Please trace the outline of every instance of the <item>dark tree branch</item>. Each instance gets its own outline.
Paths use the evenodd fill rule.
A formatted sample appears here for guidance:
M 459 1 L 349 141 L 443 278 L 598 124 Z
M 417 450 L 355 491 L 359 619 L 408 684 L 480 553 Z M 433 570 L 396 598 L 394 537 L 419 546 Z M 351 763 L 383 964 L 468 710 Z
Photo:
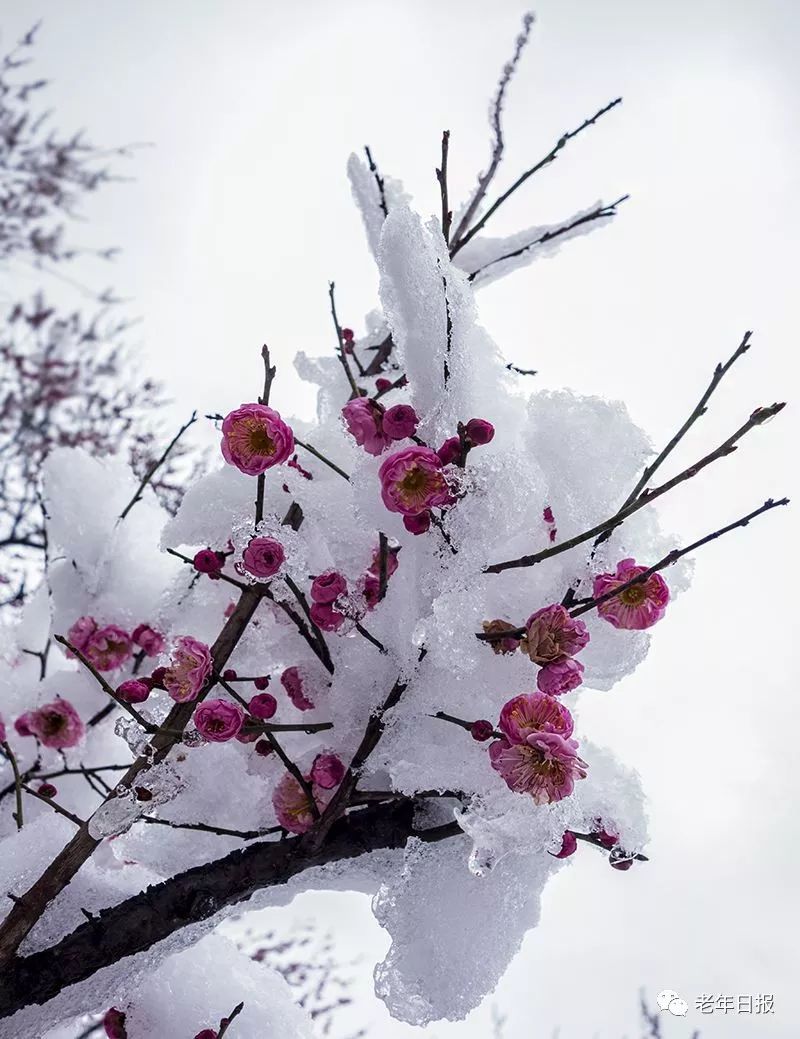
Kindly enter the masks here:
M 442 136 L 441 147 L 441 166 L 435 171 L 440 188 L 441 200 L 441 224 L 445 245 L 449 247 L 450 228 L 452 219 L 452 213 L 449 207 L 447 173 L 447 167 L 450 131 L 445 129 Z
M 451 253 L 452 257 L 477 234 L 481 231 L 492 216 L 513 193 L 517 190 L 533 175 L 556 160 L 560 152 L 569 141 L 594 124 L 604 115 L 622 102 L 622 98 L 618 97 L 602 108 L 591 117 L 587 119 L 576 129 L 563 135 L 547 155 L 535 165 L 527 170 L 514 182 L 510 188 L 498 197 L 481 219 L 474 224 L 458 241 Z
M 226 907 L 246 902 L 257 890 L 281 884 L 309 869 L 329 863 L 350 860 L 372 851 L 404 847 L 412 836 L 430 843 L 455 837 L 462 832 L 455 822 L 418 832 L 413 825 L 414 804 L 407 800 L 359 809 L 332 824 L 323 843 L 312 840 L 312 833 L 279 841 L 260 841 L 214 862 L 190 869 L 95 915 L 91 924 L 87 922 L 50 948 L 28 956 L 10 959 L 0 979 L 0 1018 L 5 1018 L 28 1005 L 44 1003 L 68 986 L 87 979 L 102 968 L 146 950 L 190 924 L 209 919 Z
M 375 180 L 378 190 L 380 203 L 379 203 L 385 219 L 388 215 L 388 208 L 385 193 L 385 183 L 374 161 L 369 147 L 365 146 L 364 150 L 366 155 L 369 168 Z
M 335 303 L 335 282 L 329 282 L 329 292 L 330 306 L 332 318 L 335 328 L 337 339 L 337 356 L 341 363 L 351 388 L 351 399 L 359 397 L 362 393 L 356 382 L 349 364 L 345 347 L 345 342 L 338 319 Z
M 162 454 L 148 469 L 135 494 L 125 507 L 119 517 L 119 521 L 124 520 L 136 503 L 141 500 L 143 492 L 150 482 L 155 474 L 166 461 L 172 451 L 185 432 L 197 421 L 197 414 L 195 410 L 190 418 L 179 430 L 170 442 Z
M 469 281 L 473 281 L 480 275 L 493 266 L 506 260 L 515 258 L 542 244 L 555 239 L 573 230 L 578 227 L 596 220 L 616 215 L 616 208 L 630 197 L 626 194 L 609 204 L 600 205 L 593 210 L 553 230 L 548 231 L 538 238 L 531 242 L 489 262 L 469 274 Z
M 523 18 L 522 32 L 516 38 L 514 52 L 510 61 L 504 66 L 492 106 L 491 113 L 491 121 L 494 137 L 489 167 L 485 173 L 480 174 L 477 187 L 468 205 L 457 226 L 453 237 L 454 253 L 459 246 L 460 240 L 476 214 L 493 180 L 502 159 L 505 145 L 502 122 L 502 114 L 506 91 L 515 73 L 524 50 L 529 40 L 531 29 L 534 23 L 534 15 L 527 12 Z
M 575 547 L 620 524 L 636 512 L 683 482 L 692 478 L 710 464 L 734 452 L 737 448 L 738 441 L 752 429 L 763 424 L 776 415 L 785 407 L 785 403 L 778 403 L 765 407 L 757 408 L 742 426 L 716 449 L 659 487 L 644 491 L 626 508 L 584 532 L 569 539 L 534 554 L 523 556 L 517 559 L 490 565 L 483 570 L 488 573 L 499 573 L 507 569 L 530 566 Z

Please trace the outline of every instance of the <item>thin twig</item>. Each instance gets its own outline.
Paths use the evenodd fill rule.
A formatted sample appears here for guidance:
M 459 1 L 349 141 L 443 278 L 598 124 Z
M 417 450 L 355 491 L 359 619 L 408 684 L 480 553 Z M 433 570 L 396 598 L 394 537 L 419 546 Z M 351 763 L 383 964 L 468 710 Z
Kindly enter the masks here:
M 14 776 L 14 785 L 16 804 L 16 810 L 14 816 L 18 831 L 22 829 L 24 822 L 22 797 L 21 795 L 23 784 L 17 760 L 15 755 L 7 741 L 3 741 L 2 746 L 4 752 L 11 765 Z
M 488 221 L 504 202 L 532 176 L 540 170 L 555 161 L 561 151 L 569 141 L 594 124 L 603 116 L 622 102 L 622 98 L 618 97 L 610 102 L 585 121 L 577 128 L 564 134 L 545 157 L 518 177 L 516 181 L 503 193 L 495 201 L 480 220 L 475 223 L 458 241 L 451 253 L 452 257 L 477 234 L 481 231 Z
M 216 835 L 234 837 L 244 840 L 251 840 L 282 831 L 282 827 L 278 826 L 261 829 L 245 830 L 231 829 L 204 823 L 182 823 L 150 816 L 142 816 L 139 821 L 150 824 L 156 824 L 178 829 L 192 830 L 212 833 Z
M 252 587 L 225 574 L 218 570 L 214 578 L 220 580 L 232 585 L 242 591 L 248 588 Z M 181 560 L 185 563 L 193 567 L 194 563 L 193 559 L 172 548 L 167 548 L 165 552 Z
M 380 207 L 384 215 L 384 220 L 388 215 L 388 208 L 385 193 L 385 183 L 374 161 L 369 147 L 365 146 L 364 150 L 367 158 L 369 168 L 376 182 L 379 194 L 380 203 Z
M 312 618 L 308 602 L 303 592 L 290 576 L 285 575 L 283 579 L 294 595 L 306 616 L 308 625 L 312 630 L 320 650 L 320 659 L 330 673 L 334 673 L 334 665 L 324 635 L 319 627 Z
M 24 783 L 21 783 L 21 788 L 28 794 L 48 805 L 55 811 L 69 820 L 79 827 L 84 826 L 84 821 L 76 815 L 59 805 L 54 799 L 46 797 Z
M 303 448 L 313 455 L 346 480 L 349 481 L 350 477 L 346 472 L 311 445 L 299 439 L 295 436 L 294 440 L 295 444 Z
M 619 595 L 630 587 L 646 581 L 650 576 L 672 565 L 687 554 L 737 528 L 747 526 L 750 521 L 771 509 L 789 504 L 788 497 L 777 500 L 769 499 L 761 506 L 745 516 L 696 541 L 682 549 L 674 549 L 655 564 L 637 576 L 596 598 L 569 611 L 571 616 L 579 616 L 594 609 L 599 605 Z
M 345 343 L 341 327 L 338 320 L 335 303 L 335 283 L 331 281 L 329 284 L 329 296 L 331 313 L 335 328 L 337 339 L 337 355 L 342 365 L 351 388 L 352 394 L 351 399 L 361 397 L 361 392 L 355 381 L 353 374 L 348 361 L 345 349 Z
M 220 1027 L 217 1033 L 217 1039 L 221 1039 L 227 1031 L 233 1021 L 242 1011 L 244 1007 L 244 1002 L 240 1002 L 227 1017 L 220 1021 Z
M 680 484 L 695 476 L 710 464 L 734 452 L 738 441 L 752 429 L 763 424 L 776 415 L 785 407 L 785 403 L 776 403 L 766 407 L 757 408 L 740 428 L 712 452 L 659 487 L 643 491 L 629 506 L 591 528 L 563 542 L 551 546 L 537 553 L 523 556 L 517 559 L 491 565 L 483 569 L 488 573 L 499 573 L 507 569 L 531 566 L 594 538 L 608 529 L 617 526 L 636 512 Z
M 388 538 L 383 532 L 379 532 L 379 582 L 377 600 L 379 603 L 383 600 L 386 594 L 388 582 Z
M 130 704 L 123 700 L 88 659 L 62 635 L 54 635 L 55 640 L 69 650 L 92 675 L 104 691 L 115 703 L 126 711 L 147 733 L 154 733 L 158 731 L 158 726 L 148 721 Z
M 160 457 L 148 470 L 133 497 L 125 507 L 118 518 L 118 522 L 123 521 L 137 502 L 141 500 L 143 492 L 157 471 L 163 464 L 184 433 L 191 427 L 197 419 L 197 412 L 194 410 L 191 417 L 178 431 Z
M 445 245 L 449 247 L 449 239 L 452 217 L 452 213 L 449 208 L 448 193 L 447 170 L 450 130 L 445 130 L 442 135 L 441 148 L 441 167 L 436 169 L 436 175 L 440 187 L 441 201 L 441 224 Z
M 357 621 L 355 627 L 359 634 L 377 648 L 378 648 L 381 653 L 386 654 L 387 652 L 385 646 Z
M 263 392 L 259 398 L 259 403 L 266 406 L 269 402 L 271 388 L 277 369 L 271 365 L 269 349 L 267 345 L 263 344 L 261 352 L 265 372 Z M 255 523 L 256 527 L 263 521 L 264 508 L 265 484 L 265 473 L 260 473 L 257 478 L 255 509 Z
M 616 208 L 630 197 L 626 194 L 609 204 L 604 204 L 564 225 L 548 231 L 533 241 L 508 253 L 494 259 L 469 274 L 468 280 L 472 281 L 481 274 L 494 265 L 503 261 L 515 258 L 540 245 L 557 238 L 580 226 L 599 219 L 616 215 Z
M 454 246 L 458 246 L 461 238 L 476 214 L 490 186 L 502 159 L 505 146 L 502 123 L 502 114 L 506 91 L 515 73 L 523 51 L 529 40 L 531 28 L 534 23 L 533 13 L 526 13 L 523 18 L 523 29 L 516 39 L 514 52 L 511 59 L 504 67 L 491 109 L 491 120 L 494 136 L 490 165 L 485 173 L 480 174 L 477 187 L 455 231 L 453 238 Z

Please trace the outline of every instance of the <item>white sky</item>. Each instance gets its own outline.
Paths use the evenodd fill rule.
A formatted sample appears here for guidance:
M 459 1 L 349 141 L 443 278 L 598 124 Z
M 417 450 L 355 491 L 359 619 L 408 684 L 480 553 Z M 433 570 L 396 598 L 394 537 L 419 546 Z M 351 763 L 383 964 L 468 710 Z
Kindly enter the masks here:
M 86 241 L 125 249 L 109 274 L 87 268 L 86 279 L 110 279 L 142 320 L 137 332 L 149 371 L 165 382 L 176 403 L 175 422 L 193 409 L 223 412 L 253 396 L 265 339 L 281 367 L 276 403 L 283 412 L 308 412 L 313 398 L 289 368 L 294 351 L 324 352 L 333 346 L 325 291 L 334 277 L 342 321 L 356 328 L 375 303 L 377 282 L 344 173 L 347 154 L 369 142 L 383 171 L 402 177 L 424 214 L 438 207 L 434 172 L 442 128 L 451 129 L 451 191 L 464 194 L 487 155 L 486 105 L 524 8 L 512 0 L 351 0 L 281 3 L 264 0 L 116 0 L 0 0 L 0 24 L 6 41 L 44 17 L 37 72 L 56 80 L 51 95 L 63 127 L 84 125 L 99 143 L 153 142 L 127 165 L 133 181 L 109 188 L 87 211 Z M 561 255 L 481 291 L 481 319 L 512 361 L 541 370 L 536 383 L 626 399 L 635 419 L 661 443 L 693 407 L 716 362 L 729 356 L 745 328 L 755 329 L 754 348 L 731 374 L 676 465 L 714 446 L 760 404 L 797 396 L 798 78 L 798 6 L 790 0 L 605 0 L 540 0 L 534 39 L 507 103 L 507 161 L 501 184 L 547 152 L 558 137 L 619 93 L 626 103 L 579 139 L 497 217 L 496 232 L 559 219 L 592 202 L 631 192 L 614 226 L 567 245 Z M 795 512 L 781 510 L 703 550 L 693 589 L 672 607 L 643 666 L 614 691 L 581 701 L 581 728 L 639 770 L 651 802 L 651 863 L 624 874 L 610 870 L 599 855 L 582 854 L 547 888 L 541 922 L 493 997 L 508 1017 L 507 1039 L 576 1039 L 633 1037 L 637 990 L 675 989 L 693 1006 L 685 1022 L 665 1021 L 664 1036 L 796 1037 L 797 814 L 794 766 L 796 713 Z M 736 455 L 680 490 L 662 512 L 683 543 L 795 488 L 797 420 L 790 412 L 750 437 Z M 363 905 L 327 900 L 317 911 L 342 927 L 348 950 L 361 950 L 368 964 L 386 943 Z M 699 1015 L 693 1001 L 700 994 L 774 993 L 773 1016 Z M 489 1036 L 489 1003 L 466 1024 L 431 1027 L 439 1039 Z M 375 1035 L 391 1039 L 413 1035 L 365 1001 Z

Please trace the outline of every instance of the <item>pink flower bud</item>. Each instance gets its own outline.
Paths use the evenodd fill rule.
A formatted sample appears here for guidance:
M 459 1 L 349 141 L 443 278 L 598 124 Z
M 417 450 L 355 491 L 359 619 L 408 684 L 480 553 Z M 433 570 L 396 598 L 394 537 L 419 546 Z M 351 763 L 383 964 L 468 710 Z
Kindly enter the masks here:
M 266 690 L 269 685 L 270 681 L 270 675 L 264 676 L 259 676 L 253 679 L 253 684 L 257 690 L 261 691 Z
M 537 677 L 537 686 L 544 693 L 555 696 L 559 696 L 576 688 L 582 683 L 584 667 L 576 658 L 566 657 L 547 665 L 540 670 Z
M 409 405 L 398 404 L 389 408 L 383 416 L 383 431 L 393 440 L 399 440 L 413 436 L 417 432 L 418 418 L 414 409 Z
M 285 552 L 283 547 L 277 540 L 266 537 L 253 537 L 243 552 L 242 561 L 242 567 L 248 573 L 257 578 L 269 578 L 273 576 L 279 571 L 285 560 Z
M 214 742 L 226 742 L 234 738 L 240 731 L 244 722 L 245 715 L 243 710 L 238 704 L 222 699 L 209 699 L 200 704 L 194 712 L 194 723 L 198 731 L 208 740 Z
M 488 443 L 493 439 L 495 432 L 494 426 L 488 421 L 483 419 L 473 418 L 468 421 L 466 425 L 466 432 L 469 439 L 474 445 L 484 445 Z
M 458 435 L 447 439 L 437 451 L 442 464 L 448 464 L 452 463 L 460 456 L 461 450 L 461 443 Z
M 425 511 L 413 516 L 403 516 L 403 525 L 409 532 L 415 535 L 420 535 L 425 533 L 429 530 L 431 521 L 431 515 L 429 511 Z
M 256 753 L 260 756 L 266 757 L 273 753 L 274 747 L 265 739 L 259 739 L 255 747 Z
M 392 383 L 389 379 L 382 377 L 376 378 L 376 389 L 380 392 L 386 392 L 392 388 Z
M 118 696 L 127 703 L 131 704 L 135 704 L 143 702 L 148 699 L 151 691 L 149 685 L 140 680 L 134 679 L 130 679 L 125 681 L 118 686 L 116 691 Z
M 229 668 L 224 671 L 222 676 L 225 681 L 235 681 L 238 677 L 235 669 Z
M 275 697 L 268 693 L 258 693 L 250 699 L 248 707 L 251 715 L 255 718 L 262 721 L 266 721 L 273 717 L 277 710 L 277 701 Z
M 345 615 L 334 609 L 332 605 L 327 603 L 313 602 L 309 611 L 311 619 L 322 631 L 333 632 L 337 631 L 345 621 Z
M 134 629 L 132 636 L 132 640 L 147 656 L 154 657 L 159 655 L 165 648 L 165 637 L 148 625 L 142 623 Z
M 341 329 L 343 339 L 346 341 L 352 341 L 354 338 L 354 333 L 352 329 L 346 327 Z
M 18 735 L 25 737 L 29 737 L 34 735 L 34 733 L 30 726 L 32 712 L 25 712 L 14 721 L 14 728 Z
M 108 1039 L 128 1039 L 128 1034 L 125 1026 L 126 1018 L 126 1014 L 117 1009 L 112 1007 L 105 1014 L 102 1022 L 107 1038 Z
M 242 728 L 236 735 L 235 740 L 243 744 L 248 744 L 256 742 L 259 738 L 260 734 L 257 730 L 252 727 L 256 724 L 256 719 L 249 714 L 245 716 Z
M 494 727 L 491 722 L 485 719 L 480 719 L 473 722 L 470 728 L 470 732 L 473 739 L 479 742 L 484 742 L 492 737 L 494 733 Z
M 280 680 L 290 699 L 295 708 L 301 711 L 310 710 L 314 708 L 314 704 L 305 694 L 303 686 L 304 685 L 301 673 L 298 667 L 295 666 L 285 669 L 281 676 Z
M 574 854 L 577 849 L 577 839 L 575 835 L 572 831 L 566 830 L 563 835 L 561 848 L 558 853 L 549 853 L 555 857 L 561 859 L 566 858 Z
M 218 1039 L 218 1034 L 216 1030 L 210 1029 L 204 1029 L 193 1038 L 195 1039 Z
M 52 798 L 56 796 L 58 792 L 56 786 L 48 782 L 43 782 L 38 787 L 37 791 L 42 797 Z
M 347 580 L 339 571 L 331 570 L 317 576 L 311 585 L 310 594 L 314 602 L 325 604 L 333 603 L 338 597 L 345 594 L 347 590 Z
M 325 790 L 333 789 L 341 783 L 346 771 L 346 767 L 337 755 L 329 753 L 317 755 L 312 765 L 311 776 L 313 783 Z
M 198 572 L 206 574 L 214 574 L 219 572 L 223 566 L 223 559 L 221 559 L 219 554 L 209 548 L 205 548 L 196 553 L 193 560 L 193 565 Z
M 609 859 L 610 864 L 614 869 L 625 871 L 631 868 L 633 864 L 633 860 L 632 857 L 627 859 Z
M 164 688 L 164 679 L 167 671 L 166 667 L 162 666 L 157 668 L 151 673 L 150 678 L 154 688 Z
M 603 847 L 610 849 L 614 848 L 618 843 L 619 838 L 617 834 L 608 831 L 603 828 L 592 832 L 594 837 L 596 837 Z

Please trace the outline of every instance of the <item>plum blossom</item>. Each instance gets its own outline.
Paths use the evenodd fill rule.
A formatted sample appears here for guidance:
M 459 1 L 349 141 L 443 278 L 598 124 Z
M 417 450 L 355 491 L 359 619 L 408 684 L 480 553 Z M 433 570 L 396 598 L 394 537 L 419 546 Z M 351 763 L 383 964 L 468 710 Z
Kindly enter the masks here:
M 312 620 L 322 631 L 331 632 L 338 631 L 346 619 L 345 615 L 334 609 L 332 605 L 328 603 L 315 602 L 311 604 L 309 612 Z
M 492 639 L 489 644 L 495 654 L 508 654 L 513 653 L 519 648 L 520 642 L 519 638 L 514 636 L 509 636 L 501 638 Z M 482 625 L 484 633 L 490 635 L 499 634 L 503 632 L 512 632 L 516 630 L 514 625 L 499 619 L 488 621 L 484 621 Z
M 417 432 L 418 418 L 414 408 L 409 405 L 397 404 L 387 409 L 383 417 L 383 432 L 393 440 L 400 440 L 411 437 Z
M 566 657 L 544 666 L 537 675 L 537 686 L 543 692 L 554 696 L 558 696 L 577 688 L 583 681 L 584 666 L 576 658 Z
M 133 644 L 130 634 L 116 625 L 106 625 L 96 629 L 89 637 L 85 643 L 82 651 L 87 660 L 99 671 L 103 672 L 116 670 L 123 666 L 131 657 L 133 650 Z
M 318 754 L 313 763 L 311 771 L 311 779 L 315 785 L 323 789 L 328 790 L 335 788 L 341 783 L 346 771 L 346 767 L 338 755 L 331 753 Z
M 311 829 L 316 819 L 309 796 L 294 776 L 286 772 L 273 790 L 272 802 L 278 822 L 283 828 L 292 833 L 302 834 Z M 333 789 L 329 790 L 312 783 L 310 777 L 304 777 L 309 785 L 317 813 L 321 813 L 329 802 L 333 795 Z
M 669 588 L 660 574 L 654 573 L 645 580 L 632 585 L 620 593 L 597 606 L 597 613 L 616 628 L 631 630 L 642 630 L 650 627 L 663 618 L 670 596 Z M 634 559 L 628 558 L 619 562 L 615 574 L 606 573 L 595 576 L 593 586 L 593 597 L 599 598 L 645 572 L 648 568 L 636 564 Z
M 130 704 L 135 704 L 143 702 L 147 700 L 151 691 L 151 687 L 149 683 L 139 679 L 130 679 L 123 682 L 118 686 L 116 691 L 119 698 Z
M 197 729 L 209 742 L 226 742 L 234 738 L 240 731 L 244 723 L 245 713 L 239 705 L 233 702 L 219 698 L 205 700 L 195 709 L 193 721 Z
M 298 667 L 293 666 L 284 670 L 281 676 L 280 680 L 292 703 L 298 710 L 305 711 L 313 709 L 315 705 L 305 694 L 303 677 Z
M 258 693 L 250 699 L 248 706 L 249 711 L 253 718 L 263 721 L 267 721 L 274 716 L 277 710 L 277 700 L 272 694 L 266 693 Z
M 30 726 L 31 717 L 33 712 L 25 712 L 17 717 L 14 722 L 14 728 L 18 735 L 25 737 L 33 736 L 34 733 Z
M 253 577 L 265 579 L 273 577 L 280 569 L 285 560 L 285 552 L 283 546 L 276 539 L 265 537 L 254 537 L 249 542 L 242 555 L 241 569 L 248 573 Z
M 163 684 L 172 699 L 178 702 L 193 701 L 199 694 L 212 670 L 213 664 L 209 646 L 190 636 L 178 637 L 170 663 L 163 676 Z
M 574 854 L 577 849 L 577 837 L 572 831 L 566 830 L 563 835 L 561 848 L 558 853 L 549 853 L 556 858 L 566 858 Z
M 83 653 L 90 638 L 98 628 L 96 620 L 90 616 L 80 616 L 67 631 L 67 641 L 78 650 Z M 74 655 L 67 651 L 67 656 L 71 658 Z
M 589 634 L 583 621 L 572 618 L 562 604 L 552 604 L 538 610 L 529 617 L 525 625 L 527 632 L 521 641 L 521 648 L 533 662 L 543 666 L 567 656 L 573 656 L 589 643 Z
M 462 448 L 461 442 L 459 436 L 454 436 L 447 439 L 436 452 L 441 460 L 442 464 L 451 464 L 458 458 L 461 452 Z
M 546 804 L 561 800 L 573 793 L 575 780 L 587 777 L 586 764 L 577 754 L 578 742 L 573 739 L 566 739 L 555 731 L 530 733 L 524 743 L 512 744 L 505 738 L 493 742 L 488 749 L 492 766 L 502 776 L 509 788 L 518 793 L 530 794 L 536 804 Z
M 557 732 L 566 738 L 573 734 L 573 720 L 569 711 L 554 697 L 541 692 L 520 694 L 507 702 L 502 709 L 499 721 L 499 728 L 511 744 L 523 743 L 532 732 L 541 731 Z
M 209 548 L 205 548 L 198 551 L 193 558 L 193 565 L 198 572 L 211 575 L 219 573 L 222 569 L 224 565 L 224 555 Z
M 485 419 L 472 418 L 466 423 L 466 434 L 472 444 L 478 446 L 488 444 L 494 438 L 495 432 L 494 426 Z
M 417 516 L 430 508 L 451 503 L 451 494 L 442 469 L 442 462 L 438 454 L 429 448 L 413 446 L 392 454 L 382 463 L 379 472 L 383 502 L 390 511 L 400 513 L 406 516 Z
M 128 1034 L 125 1026 L 126 1020 L 126 1014 L 116 1008 L 112 1007 L 105 1014 L 103 1020 L 103 1025 L 107 1039 L 128 1039 Z
M 139 624 L 132 633 L 132 640 L 148 657 L 155 657 L 164 651 L 165 645 L 165 637 L 147 624 Z
M 415 535 L 420 535 L 425 533 L 429 530 L 431 521 L 431 515 L 430 511 L 425 511 L 415 515 L 403 515 L 403 525 L 409 532 Z
M 85 729 L 76 709 L 69 701 L 60 698 L 26 714 L 26 725 L 31 735 L 36 736 L 44 746 L 57 749 L 65 749 L 77 745 L 83 737 Z
M 265 405 L 249 402 L 229 413 L 223 421 L 221 449 L 225 461 L 234 466 L 247 475 L 260 475 L 270 468 L 285 462 L 294 451 L 294 439 L 292 431 L 277 412 Z
M 391 441 L 389 436 L 383 431 L 383 422 L 384 410 L 381 404 L 368 398 L 360 397 L 348 402 L 342 409 L 342 414 L 348 431 L 353 437 L 358 445 L 370 454 L 374 456 L 380 455 L 389 445 Z
M 331 604 L 339 597 L 347 593 L 347 580 L 339 571 L 331 570 L 319 575 L 312 582 L 310 593 L 312 600 L 317 603 L 324 604 Z

